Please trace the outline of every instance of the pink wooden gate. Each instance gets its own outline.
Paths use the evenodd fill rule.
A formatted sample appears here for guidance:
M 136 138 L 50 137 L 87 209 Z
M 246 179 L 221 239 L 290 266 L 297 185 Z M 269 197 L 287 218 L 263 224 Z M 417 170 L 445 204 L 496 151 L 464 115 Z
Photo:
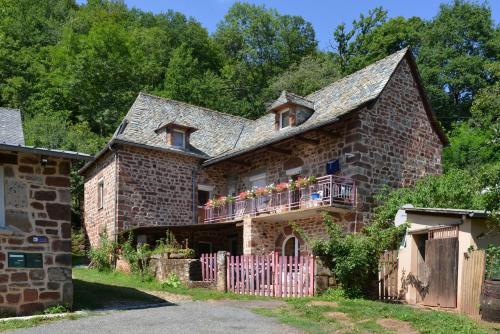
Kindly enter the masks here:
M 275 252 L 264 256 L 254 255 L 228 256 L 227 261 L 227 286 L 229 291 L 241 294 L 247 294 L 264 296 L 285 297 L 293 297 L 314 296 L 314 256 L 281 256 Z
M 216 281 L 217 273 L 217 254 L 215 253 L 209 253 L 205 254 L 201 254 L 200 260 L 201 264 L 202 277 L 202 281 L 209 282 L 214 282 Z

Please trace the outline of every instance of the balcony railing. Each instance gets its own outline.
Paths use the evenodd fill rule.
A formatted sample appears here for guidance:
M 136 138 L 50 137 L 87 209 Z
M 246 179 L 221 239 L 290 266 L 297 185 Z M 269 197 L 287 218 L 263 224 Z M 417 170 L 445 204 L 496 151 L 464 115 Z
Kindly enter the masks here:
M 204 216 L 203 223 L 212 223 L 239 220 L 248 215 L 253 217 L 262 214 L 279 213 L 288 212 L 292 210 L 315 207 L 330 206 L 336 204 L 351 206 L 355 206 L 356 196 L 356 188 L 355 181 L 349 178 L 339 177 L 329 175 L 327 176 L 319 177 L 314 184 L 294 190 L 287 190 L 280 192 L 275 192 L 253 198 L 246 198 L 236 197 L 234 201 L 225 203 L 215 207 L 207 205 L 204 208 Z

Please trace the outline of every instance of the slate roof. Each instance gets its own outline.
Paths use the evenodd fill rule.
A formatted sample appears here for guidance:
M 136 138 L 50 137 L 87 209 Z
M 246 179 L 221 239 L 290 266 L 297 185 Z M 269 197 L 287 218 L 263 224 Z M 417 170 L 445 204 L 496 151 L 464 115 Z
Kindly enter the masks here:
M 284 90 L 278 98 L 277 100 L 276 100 L 269 106 L 268 111 L 269 111 L 273 110 L 282 105 L 287 104 L 294 104 L 305 107 L 310 109 L 314 109 L 314 102 L 311 101 L 303 97 L 293 93 Z
M 116 141 L 166 150 L 180 150 L 168 146 L 164 137 L 154 131 L 166 123 L 187 124 L 198 130 L 191 134 L 189 150 L 181 153 L 195 155 L 205 160 L 203 164 L 207 165 L 254 150 L 334 122 L 340 117 L 371 102 L 379 96 L 399 64 L 410 51 L 406 48 L 395 53 L 304 97 L 285 91 L 271 106 L 289 102 L 305 105 L 315 110 L 312 116 L 300 125 L 275 131 L 275 114 L 269 113 L 255 120 L 239 117 L 192 105 L 147 94 L 141 92 L 124 119 L 126 126 L 115 133 L 111 142 Z
M 24 137 L 20 110 L 16 109 L 6 108 L 0 108 L 0 143 L 8 144 L 13 145 L 24 145 Z

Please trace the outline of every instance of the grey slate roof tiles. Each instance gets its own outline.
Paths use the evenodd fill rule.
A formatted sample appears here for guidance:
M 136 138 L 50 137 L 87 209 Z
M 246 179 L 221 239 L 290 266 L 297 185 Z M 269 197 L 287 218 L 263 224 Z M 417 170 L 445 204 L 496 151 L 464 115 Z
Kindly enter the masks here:
M 24 137 L 20 110 L 16 109 L 6 108 L 0 108 L 0 143 L 8 144 L 13 145 L 24 145 Z
M 314 112 L 310 118 L 303 123 L 295 127 L 290 127 L 276 131 L 274 123 L 275 119 L 272 113 L 263 116 L 256 120 L 251 120 L 180 102 L 150 95 L 141 92 L 124 119 L 129 122 L 122 133 L 115 132 L 114 139 L 121 140 L 154 147 L 170 149 L 164 137 L 157 134 L 155 130 L 167 123 L 185 124 L 197 129 L 191 136 L 189 150 L 207 159 L 206 164 L 234 156 L 333 122 L 339 117 L 377 98 L 389 80 L 392 74 L 406 54 L 409 49 L 403 49 L 354 73 L 339 80 L 305 97 L 284 91 L 280 97 L 273 105 L 285 102 L 292 102 L 313 107 Z

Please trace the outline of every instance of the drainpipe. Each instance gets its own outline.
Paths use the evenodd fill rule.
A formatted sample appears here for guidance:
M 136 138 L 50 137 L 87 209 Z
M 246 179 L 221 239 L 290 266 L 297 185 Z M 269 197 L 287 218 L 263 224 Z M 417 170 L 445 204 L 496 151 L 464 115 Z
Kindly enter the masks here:
M 193 224 L 197 224 L 197 212 L 196 193 L 197 177 L 198 175 L 199 165 L 192 169 L 192 208 L 193 216 L 192 220 Z
M 118 240 L 117 228 L 118 214 L 118 189 L 119 185 L 118 180 L 118 169 L 119 171 L 118 164 L 119 163 L 118 156 L 118 151 L 110 145 L 110 150 L 114 153 L 115 165 L 115 176 L 114 189 L 115 193 L 114 204 L 114 232 L 113 230 L 114 236 L 114 241 L 117 242 Z

